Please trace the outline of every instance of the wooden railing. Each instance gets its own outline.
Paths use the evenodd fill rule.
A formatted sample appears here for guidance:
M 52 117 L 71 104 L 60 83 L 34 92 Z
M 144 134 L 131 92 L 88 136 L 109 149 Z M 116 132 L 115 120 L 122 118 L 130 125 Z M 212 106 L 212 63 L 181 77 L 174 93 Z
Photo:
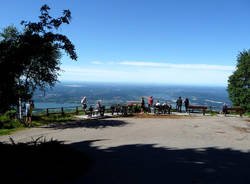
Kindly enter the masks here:
M 45 113 L 48 117 L 51 114 L 59 114 L 63 115 L 68 114 L 79 114 L 79 112 L 83 111 L 82 107 L 80 106 L 66 106 L 68 107 L 63 107 L 47 108 L 35 108 L 33 112 L 33 114 L 43 114 Z
M 33 112 L 34 115 L 39 114 L 43 114 L 47 116 L 48 116 L 51 114 L 59 114 L 63 115 L 68 114 L 74 114 L 78 115 L 80 112 L 84 112 L 82 106 L 68 106 L 64 107 L 48 108 L 35 108 Z M 106 106 L 105 110 L 105 114 L 107 112 L 113 113 L 117 111 L 119 110 L 117 109 L 122 109 L 123 106 L 126 106 L 127 108 L 126 112 L 131 113 L 136 112 L 140 112 L 140 110 L 139 106 L 140 106 L 139 102 L 135 101 L 130 101 L 125 104 L 123 104 L 119 105 L 119 108 L 115 107 L 118 105 L 110 105 Z M 213 110 L 216 108 L 212 106 L 206 106 L 206 110 L 211 113 L 214 112 L 218 112 L 217 110 Z M 88 113 L 90 108 L 86 109 L 85 113 Z M 172 108 L 171 112 L 176 110 L 173 108 Z M 93 104 L 92 106 L 94 106 Z

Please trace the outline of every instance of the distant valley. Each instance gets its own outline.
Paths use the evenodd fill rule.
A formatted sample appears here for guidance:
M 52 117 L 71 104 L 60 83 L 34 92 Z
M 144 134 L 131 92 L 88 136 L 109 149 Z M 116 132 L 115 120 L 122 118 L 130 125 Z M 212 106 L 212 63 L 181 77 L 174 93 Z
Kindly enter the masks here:
M 211 106 L 215 109 L 220 109 L 224 102 L 231 105 L 231 102 L 229 101 L 227 92 L 225 88 L 221 87 L 212 87 L 190 86 L 157 85 L 141 84 L 127 84 L 105 83 L 66 83 L 59 83 L 53 88 L 45 92 L 40 91 L 36 91 L 33 98 L 36 104 L 37 109 L 38 108 L 57 107 L 71 105 L 80 105 L 80 101 L 82 96 L 86 96 L 88 100 L 88 104 L 95 104 L 97 100 L 101 100 L 103 104 L 107 105 L 116 104 L 125 104 L 129 100 L 141 101 L 140 100 L 142 96 L 153 96 L 155 100 L 160 100 L 160 102 L 164 102 L 165 100 L 169 103 L 175 106 L 176 99 L 180 96 L 184 99 L 188 97 L 192 105 L 204 105 Z

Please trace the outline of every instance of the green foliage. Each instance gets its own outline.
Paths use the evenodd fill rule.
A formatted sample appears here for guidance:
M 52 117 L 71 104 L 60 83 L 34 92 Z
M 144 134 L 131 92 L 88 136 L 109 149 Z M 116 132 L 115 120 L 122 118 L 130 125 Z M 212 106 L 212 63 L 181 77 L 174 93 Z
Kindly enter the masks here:
M 63 10 L 63 16 L 57 18 L 52 18 L 49 14 L 50 9 L 47 5 L 41 6 L 41 15 L 38 22 L 31 22 L 23 21 L 21 23 L 24 27 L 22 32 L 18 31 L 15 27 L 11 26 L 4 29 L 2 33 L 0 33 L 0 105 L 1 103 L 0 112 L 4 112 L 12 105 L 17 105 L 18 99 L 20 97 L 27 100 L 31 98 L 35 89 L 39 88 L 39 89 L 44 90 L 48 87 L 53 87 L 58 79 L 60 68 L 61 49 L 63 50 L 69 55 L 71 59 L 76 60 L 77 58 L 74 46 L 65 35 L 54 33 L 62 24 L 69 24 L 71 18 L 71 14 L 69 10 Z
M 19 120 L 15 119 L 16 112 L 15 110 L 11 110 L 9 111 L 8 111 L 4 114 L 0 116 L 0 129 L 11 129 L 15 128 L 22 127 L 22 125 Z
M 2 115 L 0 117 L 0 135 L 3 135 L 10 134 L 15 131 L 18 130 L 23 129 L 26 127 L 20 121 L 12 117 L 14 116 L 16 112 L 14 111 L 9 111 Z M 39 126 L 48 124 L 53 123 L 60 123 L 73 120 L 74 118 L 74 116 L 70 114 L 66 114 L 63 116 L 60 114 L 52 114 L 48 116 L 43 115 L 35 116 L 32 117 L 33 120 L 32 123 L 33 126 Z
M 219 114 L 218 112 L 210 112 L 208 113 L 212 116 L 215 116 Z
M 235 106 L 239 106 L 244 108 L 248 111 L 250 111 L 250 50 L 246 51 L 244 51 L 239 54 L 237 58 L 237 68 L 235 72 L 229 77 L 227 91 L 228 91 L 230 100 L 232 101 Z
M 62 116 L 61 114 L 52 114 L 48 116 L 36 116 L 32 119 L 34 119 L 33 124 L 33 125 L 38 126 L 50 123 L 58 123 L 72 120 L 74 118 L 73 115 L 69 114 L 66 114 Z

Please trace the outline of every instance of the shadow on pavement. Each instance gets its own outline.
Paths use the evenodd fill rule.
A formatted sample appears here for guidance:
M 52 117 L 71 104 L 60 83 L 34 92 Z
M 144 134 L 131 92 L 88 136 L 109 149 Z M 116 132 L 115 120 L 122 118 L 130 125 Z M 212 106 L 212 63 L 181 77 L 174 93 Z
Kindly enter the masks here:
M 201 149 L 173 149 L 157 147 L 154 145 L 149 144 L 149 145 L 140 144 L 119 146 L 106 149 L 98 149 L 98 147 L 91 147 L 91 144 L 96 141 L 86 141 L 71 144 L 74 148 L 81 150 L 90 154 L 94 161 L 92 168 L 83 176 L 76 181 L 70 183 L 105 183 L 109 184 L 114 183 L 124 184 L 131 183 L 139 184 L 156 183 L 174 183 L 207 184 L 227 183 L 228 184 L 243 183 L 250 184 L 250 179 L 249 169 L 250 163 L 250 152 L 243 152 L 230 149 L 207 148 Z
M 55 123 L 47 125 L 45 128 L 63 129 L 72 128 L 90 128 L 99 129 L 109 127 L 119 127 L 127 125 L 128 123 L 124 121 L 118 120 L 106 119 L 96 120 L 92 119 L 94 120 L 77 120 L 65 122 L 59 123 Z
M 38 141 L 39 137 L 37 140 L 31 142 L 25 143 L 15 143 L 12 139 L 12 144 L 4 143 L 0 142 L 1 165 L 0 169 L 1 177 L 1 183 L 6 183 L 10 184 L 14 183 L 23 184 L 40 184 L 71 183 L 72 180 L 82 175 L 90 168 L 92 164 L 92 160 L 90 156 L 83 152 L 81 152 L 59 141 L 53 140 L 47 142 L 45 141 Z

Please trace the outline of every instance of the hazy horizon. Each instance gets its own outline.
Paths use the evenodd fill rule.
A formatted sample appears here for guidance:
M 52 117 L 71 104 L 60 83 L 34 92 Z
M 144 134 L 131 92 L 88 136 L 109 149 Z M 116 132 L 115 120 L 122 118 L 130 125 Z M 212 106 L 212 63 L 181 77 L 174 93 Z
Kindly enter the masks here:
M 128 85 L 143 85 L 150 86 L 148 85 L 157 86 L 174 86 L 179 87 L 177 86 L 188 87 L 212 87 L 227 88 L 227 84 L 225 85 L 216 85 L 210 84 L 212 85 L 206 84 L 181 84 L 175 83 L 177 84 L 171 83 L 161 83 L 153 82 L 155 83 L 149 82 L 137 82 L 133 81 L 129 82 L 123 82 L 105 81 L 80 81 L 66 80 L 63 80 L 59 81 L 55 84 L 62 84 L 66 83 L 73 84 L 83 84 L 87 83 L 100 84 L 111 84 Z

